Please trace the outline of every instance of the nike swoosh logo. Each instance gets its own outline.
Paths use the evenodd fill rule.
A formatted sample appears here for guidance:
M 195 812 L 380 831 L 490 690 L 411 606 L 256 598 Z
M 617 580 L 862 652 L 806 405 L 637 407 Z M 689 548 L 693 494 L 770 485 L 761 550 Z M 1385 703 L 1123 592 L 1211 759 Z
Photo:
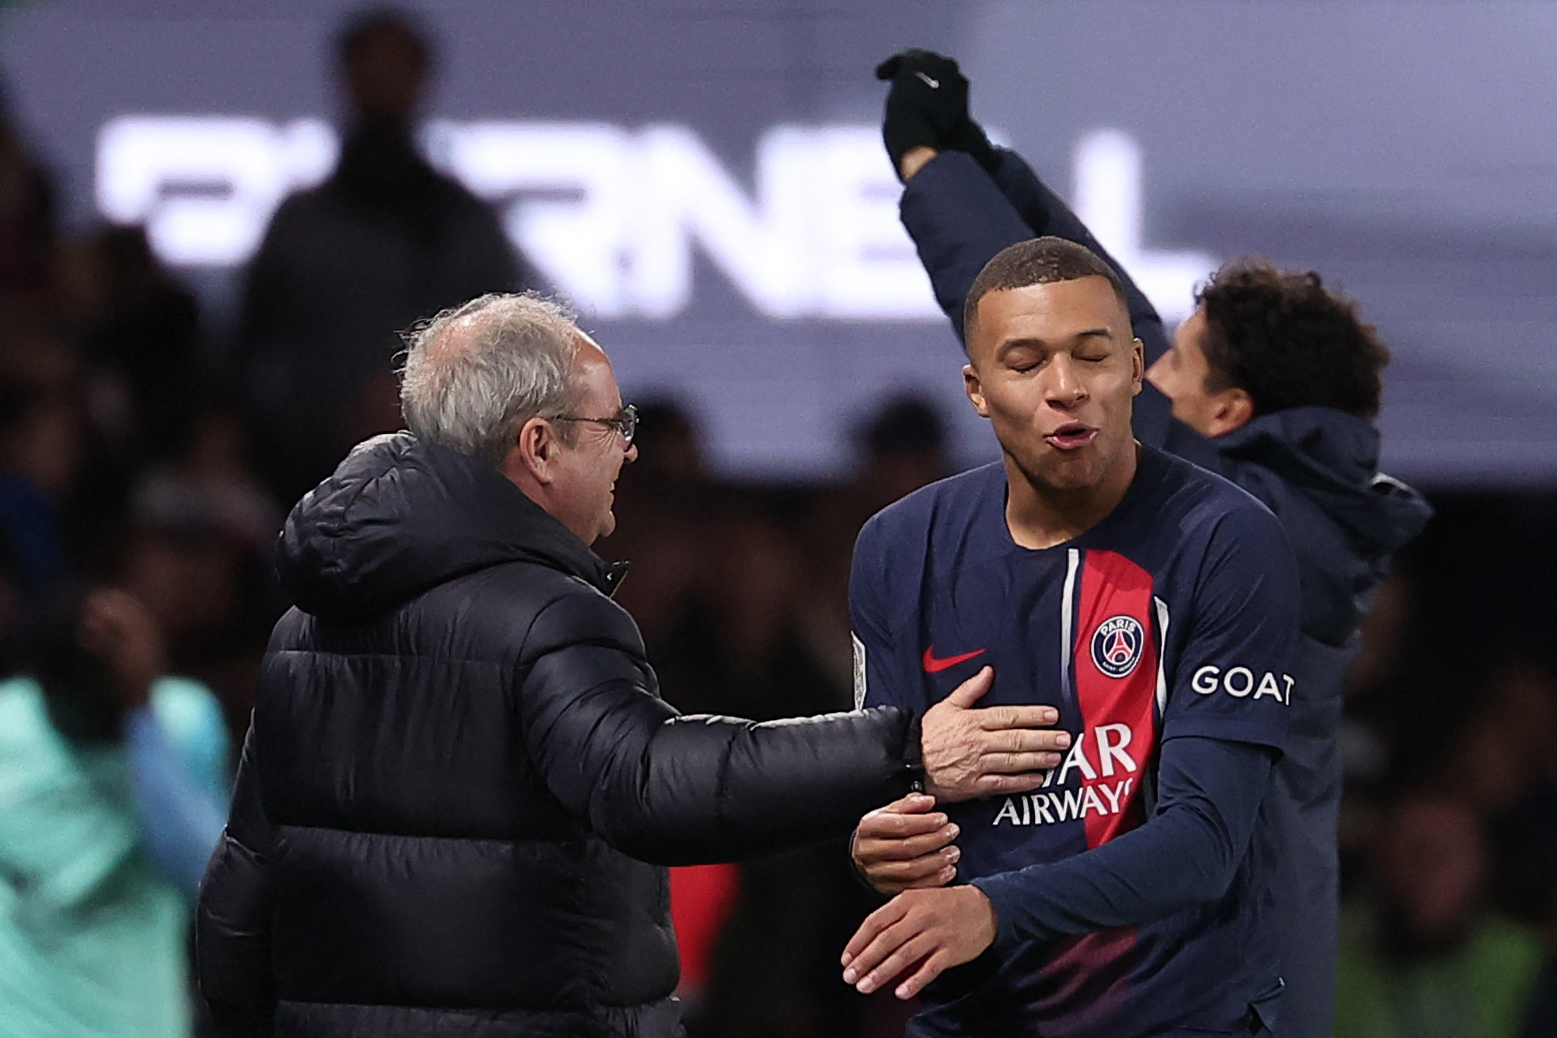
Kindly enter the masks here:
M 916 71 L 915 75 L 925 83 L 932 89 L 938 89 L 940 85 L 939 81 L 933 78 L 921 71 Z
M 922 662 L 926 673 L 937 673 L 945 670 L 981 655 L 988 650 L 982 649 L 942 659 L 938 659 L 933 656 L 933 645 L 925 650 Z

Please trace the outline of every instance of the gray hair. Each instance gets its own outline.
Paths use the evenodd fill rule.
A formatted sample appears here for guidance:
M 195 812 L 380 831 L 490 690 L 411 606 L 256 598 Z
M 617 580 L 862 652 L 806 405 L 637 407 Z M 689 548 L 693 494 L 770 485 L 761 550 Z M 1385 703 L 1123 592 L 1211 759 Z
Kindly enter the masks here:
M 572 384 L 579 331 L 569 310 L 554 300 L 532 293 L 489 293 L 418 323 L 406 335 L 407 351 L 401 373 L 401 408 L 408 427 L 417 437 L 499 465 L 524 423 L 533 417 L 563 414 L 576 402 L 577 388 Z M 475 317 L 465 341 L 440 347 L 439 341 L 456 321 Z M 571 436 L 570 426 L 562 426 L 560 436 Z

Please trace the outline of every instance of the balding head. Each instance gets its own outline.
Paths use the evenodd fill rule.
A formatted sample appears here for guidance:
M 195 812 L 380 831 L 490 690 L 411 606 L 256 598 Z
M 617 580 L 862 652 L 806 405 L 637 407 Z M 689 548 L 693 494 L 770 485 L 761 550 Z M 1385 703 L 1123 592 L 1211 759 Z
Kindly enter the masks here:
M 582 343 L 599 352 L 576 326 L 570 313 L 558 303 L 534 294 L 488 294 L 418 324 L 407 336 L 408 351 L 402 372 L 401 405 L 408 428 L 420 438 L 500 465 L 520 428 L 532 417 L 565 414 L 576 404 L 579 391 L 576 377 Z M 569 427 L 561 426 L 560 435 L 569 435 Z

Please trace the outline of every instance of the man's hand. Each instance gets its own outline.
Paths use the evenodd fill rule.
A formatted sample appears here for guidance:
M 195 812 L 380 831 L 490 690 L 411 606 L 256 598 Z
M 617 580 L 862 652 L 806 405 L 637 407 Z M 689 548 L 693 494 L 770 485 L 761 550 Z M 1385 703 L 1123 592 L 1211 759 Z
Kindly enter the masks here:
M 935 799 L 929 795 L 914 793 L 865 815 L 855 832 L 851 852 L 856 866 L 878 892 L 890 895 L 909 889 L 941 887 L 954 879 L 961 850 L 951 844 L 960 830 L 944 813 L 934 811 Z
M 1042 771 L 1058 766 L 1072 739 L 1068 732 L 1049 729 L 1059 720 L 1058 710 L 1045 706 L 1004 706 L 976 708 L 975 703 L 992 687 L 993 669 L 986 666 L 925 713 L 921 723 L 921 755 L 926 777 L 926 792 L 945 802 L 958 802 L 996 794 L 1028 792 L 1039 787 L 1045 777 Z
M 945 969 L 971 961 L 992 945 L 998 933 L 997 915 L 987 897 L 975 886 L 961 886 L 939 889 L 906 891 L 867 917 L 842 954 L 843 979 L 865 995 L 890 983 L 917 964 L 918 968 L 895 989 L 896 998 L 912 999 Z
M 905 181 L 904 156 L 917 148 L 965 151 L 989 170 L 998 160 L 984 132 L 969 116 L 969 85 L 954 59 L 926 50 L 913 48 L 901 51 L 881 63 L 874 72 L 878 79 L 892 81 L 883 119 L 883 140 L 894 167 Z

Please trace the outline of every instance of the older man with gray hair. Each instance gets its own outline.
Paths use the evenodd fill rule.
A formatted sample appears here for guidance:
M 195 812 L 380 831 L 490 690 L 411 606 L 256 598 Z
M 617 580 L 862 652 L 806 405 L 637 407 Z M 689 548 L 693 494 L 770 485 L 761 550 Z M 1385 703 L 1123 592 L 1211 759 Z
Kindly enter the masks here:
M 441 314 L 412 332 L 401 388 L 408 432 L 366 441 L 292 511 L 280 540 L 277 568 L 296 605 L 277 625 L 265 660 L 229 823 L 203 883 L 196 933 L 201 986 L 221 1034 L 318 1036 L 660 1036 L 678 1033 L 677 964 L 663 865 L 723 860 L 849 831 L 861 813 L 903 794 L 921 775 L 929 791 L 949 799 L 1034 788 L 1058 759 L 1048 707 L 971 709 L 989 682 L 987 672 L 926 714 L 917 733 L 900 710 L 880 709 L 776 723 L 679 715 L 661 700 L 634 621 L 608 597 L 621 576 L 588 548 L 613 528 L 612 487 L 622 465 L 634 459 L 635 412 L 622 404 L 609 360 L 558 305 L 532 295 L 488 295 Z

